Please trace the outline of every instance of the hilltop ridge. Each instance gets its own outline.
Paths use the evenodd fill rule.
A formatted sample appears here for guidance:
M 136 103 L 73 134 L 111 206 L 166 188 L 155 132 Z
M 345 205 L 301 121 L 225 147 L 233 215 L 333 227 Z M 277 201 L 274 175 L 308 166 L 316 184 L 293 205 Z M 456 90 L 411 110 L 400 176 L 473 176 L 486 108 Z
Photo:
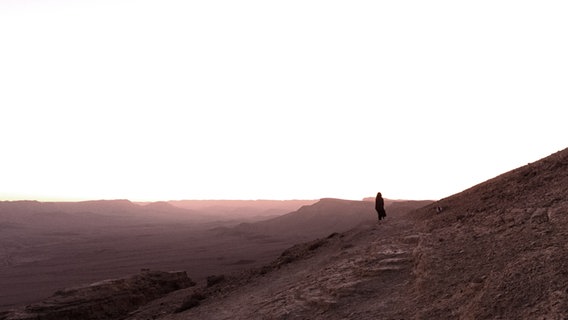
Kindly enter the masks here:
M 386 221 L 361 225 L 346 233 L 335 235 L 286 251 L 267 272 L 250 275 L 218 290 L 196 307 L 178 314 L 162 314 L 159 319 L 328 319 L 527 319 L 567 319 L 568 314 L 568 248 L 565 243 L 568 236 L 568 148 L 541 160 L 503 174 L 473 187 L 407 214 L 389 216 Z M 131 320 L 142 320 L 144 314 L 132 315 Z M 156 313 L 150 307 L 145 315 Z

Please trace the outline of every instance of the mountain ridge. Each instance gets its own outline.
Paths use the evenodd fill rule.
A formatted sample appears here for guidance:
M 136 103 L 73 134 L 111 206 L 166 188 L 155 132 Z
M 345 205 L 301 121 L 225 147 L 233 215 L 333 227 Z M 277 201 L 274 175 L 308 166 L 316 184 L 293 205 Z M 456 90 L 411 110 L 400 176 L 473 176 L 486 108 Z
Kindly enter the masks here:
M 221 290 L 199 306 L 178 314 L 166 314 L 158 319 L 177 320 L 192 318 L 207 319 L 406 319 L 567 319 L 568 314 L 568 247 L 565 243 L 568 236 L 568 148 L 528 165 L 515 169 L 405 215 L 390 215 L 382 223 L 364 224 L 346 233 L 334 235 L 283 253 L 280 261 L 285 262 L 238 285 Z M 128 320 L 142 320 L 137 315 Z
M 298 210 L 273 218 L 252 223 L 243 223 L 230 229 L 235 232 L 249 232 L 270 235 L 278 235 L 297 236 L 299 240 L 303 239 L 307 241 L 320 237 L 324 237 L 334 232 L 345 232 L 364 223 L 373 222 L 377 220 L 377 214 L 374 207 L 374 202 L 342 199 L 334 198 L 322 198 L 316 203 L 302 206 Z M 424 206 L 433 202 L 428 200 L 417 201 L 411 200 L 390 201 L 387 198 L 385 208 L 388 214 L 405 214 L 414 209 Z
M 69 225 L 68 228 L 80 227 L 82 223 L 103 224 L 124 223 L 128 220 L 136 219 L 141 220 L 147 220 L 167 218 L 177 220 L 203 220 L 208 218 L 201 213 L 194 210 L 180 208 L 166 203 L 153 203 L 143 206 L 125 199 L 116 200 L 94 200 L 74 202 L 43 202 L 31 200 L 0 201 L 0 220 L 4 222 L 30 224 L 38 227 L 44 226 L 52 226 L 58 223 L 62 226 Z

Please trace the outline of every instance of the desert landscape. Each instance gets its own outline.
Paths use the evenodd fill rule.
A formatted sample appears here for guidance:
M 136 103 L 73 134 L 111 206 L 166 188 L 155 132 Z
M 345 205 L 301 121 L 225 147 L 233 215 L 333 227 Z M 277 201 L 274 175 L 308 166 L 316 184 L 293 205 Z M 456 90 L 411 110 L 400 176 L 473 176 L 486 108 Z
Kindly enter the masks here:
M 568 320 L 568 158 L 566 120 L 568 59 L 568 1 L 311 1 L 1 0 L 0 13 L 0 320 L 218 320 L 517 319 Z
M 45 215 L 45 219 L 57 219 L 62 213 L 68 223 L 74 218 L 81 220 L 87 231 L 65 229 L 66 225 L 54 224 L 31 231 L 34 219 L 30 219 L 29 236 L 23 237 L 23 212 L 3 215 L 3 260 L 2 273 L 4 310 L 2 319 L 149 319 L 510 319 L 563 319 L 568 317 L 568 249 L 565 244 L 568 233 L 568 148 L 541 160 L 508 172 L 439 201 L 386 201 L 388 218 L 377 223 L 373 202 L 326 199 L 308 202 L 295 211 L 270 218 L 240 223 L 207 222 L 207 228 L 198 228 L 194 222 L 181 223 L 179 216 L 162 213 L 171 223 L 151 224 L 152 219 L 142 214 L 131 221 L 123 220 L 132 208 L 139 210 L 145 206 L 124 201 L 103 203 L 107 209 L 121 207 L 114 227 L 99 224 L 101 211 L 70 215 L 63 206 L 58 214 Z M 115 313 L 101 309 L 101 300 Z M 178 213 L 176 207 L 160 204 Z M 56 292 L 48 292 L 56 286 L 62 287 Z M 17 203 L 1 203 L 6 208 Z M 77 289 L 62 289 L 70 284 Z M 33 202 L 34 209 L 43 206 Z M 27 307 L 15 306 L 28 303 Z
M 103 280 L 123 277 L 138 273 L 141 269 L 170 271 L 183 269 L 194 281 L 203 281 L 207 276 L 230 273 L 267 264 L 274 259 L 287 247 L 333 233 L 346 231 L 360 223 L 376 220 L 372 202 L 325 199 L 319 200 L 264 201 L 179 201 L 152 203 L 134 203 L 127 200 L 74 202 L 68 203 L 45 203 L 33 201 L 0 202 L 1 240 L 0 280 L 4 284 L 0 289 L 0 308 L 7 309 L 19 305 L 37 302 L 64 288 L 80 286 Z M 407 205 L 418 207 L 423 202 L 387 202 L 394 212 Z

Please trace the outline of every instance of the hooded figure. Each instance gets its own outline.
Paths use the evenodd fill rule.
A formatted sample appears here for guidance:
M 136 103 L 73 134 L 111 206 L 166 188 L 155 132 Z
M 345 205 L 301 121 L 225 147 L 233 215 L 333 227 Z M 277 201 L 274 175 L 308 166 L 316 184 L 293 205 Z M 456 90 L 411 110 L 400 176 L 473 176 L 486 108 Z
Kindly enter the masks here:
M 376 198 L 375 204 L 375 208 L 377 212 L 379 221 L 382 219 L 386 218 L 386 212 L 384 208 L 384 201 L 380 192 L 378 192 Z

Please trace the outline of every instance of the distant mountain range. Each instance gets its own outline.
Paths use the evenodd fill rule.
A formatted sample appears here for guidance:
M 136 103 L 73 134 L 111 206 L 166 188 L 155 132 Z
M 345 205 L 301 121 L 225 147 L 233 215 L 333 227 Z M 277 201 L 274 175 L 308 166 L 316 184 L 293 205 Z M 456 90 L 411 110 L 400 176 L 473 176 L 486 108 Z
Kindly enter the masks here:
M 353 228 L 363 223 L 373 222 L 377 221 L 377 214 L 374 208 L 374 197 L 373 202 L 367 201 L 355 201 L 329 198 L 325 198 L 313 204 L 302 206 L 301 208 L 293 212 L 270 219 L 253 223 L 244 223 L 230 229 L 226 228 L 227 232 L 240 233 L 254 233 L 275 236 L 289 237 L 294 236 L 309 240 L 328 235 L 334 232 L 344 232 Z M 404 200 L 397 201 L 387 200 L 385 202 L 385 208 L 387 212 L 387 219 L 395 219 L 399 216 L 434 202 L 429 200 L 421 201 Z
M 205 213 L 209 215 L 217 217 L 219 219 L 264 219 L 288 213 L 294 211 L 303 206 L 313 204 L 319 200 L 174 200 L 167 203 L 178 207 L 193 210 Z
M 0 229 L 19 226 L 29 226 L 50 228 L 54 227 L 63 228 L 79 228 L 84 227 L 150 221 L 154 222 L 159 221 L 167 222 L 178 221 L 199 223 L 223 220 L 252 221 L 280 215 L 292 211 L 305 204 L 311 204 L 316 200 L 304 200 L 274 201 L 270 200 L 248 201 L 193 200 L 148 202 L 135 203 L 128 200 L 95 200 L 91 201 L 71 202 L 8 201 L 0 201 Z
M 77 228 L 109 225 L 126 224 L 136 222 L 143 223 L 149 221 L 179 221 L 199 223 L 220 220 L 253 221 L 236 226 L 232 231 L 287 236 L 301 236 L 309 239 L 325 235 L 332 232 L 342 232 L 348 230 L 361 223 L 377 220 L 373 201 L 356 201 L 325 198 L 320 200 L 189 200 L 136 203 L 126 200 L 102 200 L 75 202 L 4 201 L 0 201 L 0 229 L 28 226 L 43 228 Z M 395 215 L 407 212 L 432 202 L 433 201 L 408 201 L 400 200 L 396 201 L 385 199 L 387 214 Z
M 179 208 L 167 203 L 153 203 L 146 205 L 139 205 L 127 200 L 99 200 L 95 201 L 69 202 L 9 201 L 0 201 L 0 223 L 13 226 L 30 226 L 44 228 L 77 228 L 97 226 L 160 220 L 167 221 L 202 221 L 209 218 L 204 214 L 193 210 Z

